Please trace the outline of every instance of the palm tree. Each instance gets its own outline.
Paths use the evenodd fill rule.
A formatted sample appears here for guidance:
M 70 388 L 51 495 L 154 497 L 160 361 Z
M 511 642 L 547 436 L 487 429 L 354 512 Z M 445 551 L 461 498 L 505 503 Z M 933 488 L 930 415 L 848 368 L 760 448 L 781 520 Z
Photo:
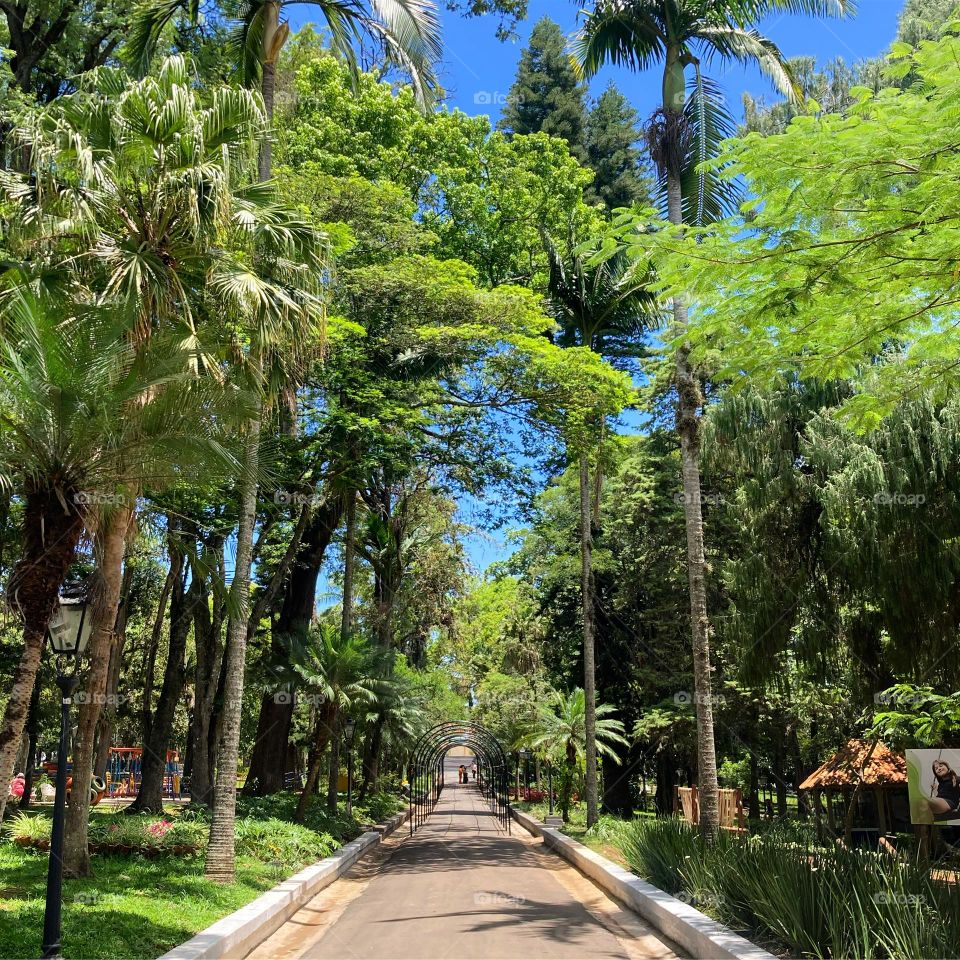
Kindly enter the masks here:
M 0 730 L 0 782 L 9 779 L 37 671 L 47 623 L 85 525 L 106 512 L 106 505 L 121 497 L 124 486 L 133 476 L 154 487 L 174 478 L 188 463 L 213 465 L 220 459 L 236 465 L 214 438 L 214 415 L 221 419 L 225 412 L 203 383 L 184 373 L 188 368 L 181 344 L 157 340 L 150 351 L 133 351 L 124 339 L 125 319 L 114 312 L 71 303 L 47 291 L 39 298 L 23 275 L 8 276 L 0 306 L 0 419 L 4 427 L 0 444 L 0 485 L 25 495 L 24 552 L 10 579 L 9 598 L 24 620 L 24 648 Z M 131 418 L 130 402 L 148 391 L 157 398 Z
M 805 13 L 816 16 L 845 15 L 853 9 L 853 0 L 595 0 L 573 44 L 583 74 L 591 76 L 607 63 L 641 71 L 662 63 L 662 104 L 651 120 L 648 137 L 670 223 L 699 226 L 734 209 L 737 202 L 736 187 L 702 164 L 714 156 L 720 140 L 733 132 L 731 119 L 723 108 L 718 88 L 701 73 L 701 61 L 716 59 L 756 64 L 781 92 L 794 99 L 802 94 L 783 54 L 772 40 L 760 34 L 753 25 L 771 13 Z M 710 627 L 706 597 L 705 559 L 699 461 L 701 411 L 704 400 L 698 375 L 691 362 L 689 346 L 682 343 L 676 354 L 677 427 L 680 439 L 691 614 L 702 831 L 710 839 L 720 830 L 711 688 Z M 687 327 L 687 303 L 679 296 L 672 303 L 675 338 L 681 338 Z M 693 69 L 692 93 L 687 95 L 687 69 Z
M 649 292 L 649 282 L 645 272 L 622 251 L 594 265 L 580 252 L 572 252 L 565 261 L 549 238 L 545 236 L 550 264 L 548 291 L 550 308 L 561 327 L 563 340 L 573 346 L 585 346 L 600 354 L 611 354 L 616 358 L 637 353 L 641 335 L 659 323 L 657 301 Z M 584 683 L 586 707 L 586 776 L 587 826 L 592 826 L 598 819 L 596 720 L 595 609 L 592 557 L 595 512 L 591 504 L 590 454 L 588 450 L 580 449 L 579 459 L 580 532 L 581 536 L 581 593 L 583 637 Z M 596 478 L 597 502 L 599 508 L 600 470 L 598 462 Z
M 382 659 L 368 639 L 358 634 L 343 634 L 331 624 L 321 624 L 311 630 L 306 643 L 291 647 L 291 670 L 297 685 L 314 698 L 318 707 L 311 736 L 310 759 L 306 781 L 294 817 L 299 822 L 303 822 L 310 799 L 316 792 L 320 779 L 324 754 L 327 746 L 331 747 L 330 767 L 339 769 L 339 741 L 341 715 L 348 713 L 358 713 L 373 703 L 389 684 L 382 679 Z M 331 813 L 336 815 L 336 797 L 334 793 Z
M 569 806 L 577 768 L 581 762 L 589 762 L 587 751 L 587 709 L 584 689 L 576 688 L 567 695 L 553 690 L 548 702 L 539 704 L 536 720 L 523 738 L 524 744 L 545 755 L 552 762 L 558 763 L 562 772 L 560 788 L 563 820 L 569 819 Z M 607 704 L 596 705 L 595 738 L 597 754 L 617 758 L 615 746 L 628 746 L 622 722 L 610 716 L 615 708 Z

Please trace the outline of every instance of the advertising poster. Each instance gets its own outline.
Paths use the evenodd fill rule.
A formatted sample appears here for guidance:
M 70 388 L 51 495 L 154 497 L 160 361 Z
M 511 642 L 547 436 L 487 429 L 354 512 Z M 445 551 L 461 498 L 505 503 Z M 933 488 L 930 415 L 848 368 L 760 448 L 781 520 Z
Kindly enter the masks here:
M 907 750 L 906 754 L 909 784 L 911 819 L 914 824 L 960 824 L 960 749 L 924 749 L 920 750 Z

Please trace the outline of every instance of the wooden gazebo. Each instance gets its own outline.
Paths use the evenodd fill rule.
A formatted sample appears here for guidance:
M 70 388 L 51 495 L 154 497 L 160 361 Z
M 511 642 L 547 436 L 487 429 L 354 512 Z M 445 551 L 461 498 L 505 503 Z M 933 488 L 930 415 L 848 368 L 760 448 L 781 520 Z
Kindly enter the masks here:
M 861 787 L 857 830 L 875 832 L 882 837 L 897 826 L 909 829 L 908 783 L 906 759 L 895 754 L 882 742 L 852 739 L 800 784 L 799 791 L 810 791 L 819 835 L 823 834 L 821 797 L 825 798 L 829 830 L 834 837 L 841 835 L 846 809 L 858 785 Z M 843 812 L 838 815 L 834 809 L 834 802 L 839 799 L 843 802 Z

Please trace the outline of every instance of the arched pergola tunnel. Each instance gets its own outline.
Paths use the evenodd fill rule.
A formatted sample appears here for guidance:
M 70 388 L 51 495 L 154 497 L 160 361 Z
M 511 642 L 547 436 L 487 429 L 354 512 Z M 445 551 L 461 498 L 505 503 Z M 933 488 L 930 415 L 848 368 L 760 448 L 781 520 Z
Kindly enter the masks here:
M 497 738 L 480 724 L 463 721 L 450 721 L 435 726 L 420 738 L 413 752 L 409 773 L 410 835 L 414 834 L 435 807 L 444 786 L 444 756 L 453 747 L 465 747 L 473 752 L 477 765 L 477 787 L 490 804 L 492 813 L 508 833 L 510 832 L 510 799 L 509 794 L 510 770 L 507 755 Z

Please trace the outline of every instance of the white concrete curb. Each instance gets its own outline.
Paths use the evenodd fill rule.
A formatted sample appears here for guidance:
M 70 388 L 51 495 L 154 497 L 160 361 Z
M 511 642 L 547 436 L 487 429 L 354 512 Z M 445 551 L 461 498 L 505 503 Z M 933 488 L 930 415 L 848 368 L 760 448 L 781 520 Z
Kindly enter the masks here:
M 697 960 L 778 960 L 774 956 L 686 903 L 664 892 L 557 830 L 548 828 L 525 813 L 512 808 L 513 817 L 530 833 L 543 838 L 545 845 L 569 862 L 607 893 L 636 912 L 655 928 Z
M 276 886 L 245 906 L 223 918 L 162 956 L 159 960 L 220 960 L 224 958 L 242 958 L 269 936 L 320 891 L 340 877 L 366 853 L 407 820 L 408 812 L 404 811 L 345 845 L 336 854 L 305 869 Z

